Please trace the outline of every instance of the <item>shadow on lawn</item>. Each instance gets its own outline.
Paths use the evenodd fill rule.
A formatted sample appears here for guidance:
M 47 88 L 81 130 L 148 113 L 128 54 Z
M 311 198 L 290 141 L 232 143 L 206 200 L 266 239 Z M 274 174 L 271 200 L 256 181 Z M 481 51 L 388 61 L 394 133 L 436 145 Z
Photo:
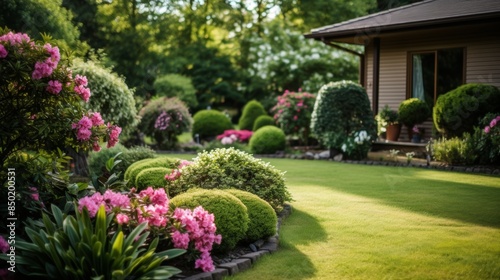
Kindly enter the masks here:
M 450 181 L 445 181 L 441 179 L 423 178 L 417 172 L 396 172 L 384 174 L 385 183 L 381 182 L 370 189 L 363 187 L 350 185 L 336 186 L 335 188 L 342 191 L 383 201 L 388 205 L 408 210 L 422 213 L 444 218 L 448 218 L 478 225 L 496 228 L 500 228 L 500 188 L 481 185 L 476 182 L 470 184 Z M 479 179 L 482 175 L 469 175 L 475 176 Z
M 282 254 L 278 261 L 280 266 L 279 273 L 275 279 L 304 279 L 309 278 L 315 275 L 316 269 L 308 256 L 307 256 L 297 248 L 297 246 L 320 242 L 326 242 L 327 238 L 327 234 L 316 218 L 305 212 L 295 209 L 294 208 L 292 213 L 284 222 L 282 229 L 280 243 L 280 249 L 277 253 Z

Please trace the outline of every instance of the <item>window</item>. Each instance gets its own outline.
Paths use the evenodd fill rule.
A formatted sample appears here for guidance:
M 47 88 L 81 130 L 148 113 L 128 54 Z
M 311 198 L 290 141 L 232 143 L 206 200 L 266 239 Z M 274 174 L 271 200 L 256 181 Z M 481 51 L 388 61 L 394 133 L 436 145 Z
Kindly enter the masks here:
M 437 97 L 463 84 L 465 75 L 464 66 L 464 48 L 451 48 L 432 51 L 418 52 L 413 52 L 409 54 L 409 59 L 408 64 L 409 68 L 408 98 L 416 97 L 428 103 L 432 108 L 436 101 Z

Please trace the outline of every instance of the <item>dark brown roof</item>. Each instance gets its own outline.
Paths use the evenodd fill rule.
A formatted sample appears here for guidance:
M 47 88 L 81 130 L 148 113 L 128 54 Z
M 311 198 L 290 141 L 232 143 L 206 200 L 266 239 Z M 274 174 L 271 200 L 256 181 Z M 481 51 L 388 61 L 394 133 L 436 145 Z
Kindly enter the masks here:
M 475 21 L 496 20 L 500 19 L 500 0 L 429 0 L 420 2 L 350 20 L 332 25 L 326 26 L 311 30 L 311 33 L 304 36 L 307 38 L 326 39 L 333 40 L 337 38 L 344 38 L 356 36 L 364 33 L 370 35 L 386 32 L 402 31 L 411 29 L 432 27 L 443 25 L 451 25 L 471 22 Z

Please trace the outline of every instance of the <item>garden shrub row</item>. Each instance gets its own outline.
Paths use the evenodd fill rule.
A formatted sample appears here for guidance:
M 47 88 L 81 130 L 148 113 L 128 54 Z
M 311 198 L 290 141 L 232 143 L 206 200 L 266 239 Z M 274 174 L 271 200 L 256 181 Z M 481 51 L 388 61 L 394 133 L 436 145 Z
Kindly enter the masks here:
M 180 160 L 178 159 L 166 157 L 157 157 L 159 158 L 147 159 L 141 160 L 134 163 L 128 167 L 124 175 L 124 179 L 127 181 L 130 186 L 134 185 L 137 182 L 138 176 L 142 171 L 150 168 L 154 168 L 161 167 L 169 169 L 174 169 L 178 167 Z M 164 180 L 164 176 L 169 172 L 165 172 L 161 178 Z M 161 185 L 164 186 L 165 184 Z

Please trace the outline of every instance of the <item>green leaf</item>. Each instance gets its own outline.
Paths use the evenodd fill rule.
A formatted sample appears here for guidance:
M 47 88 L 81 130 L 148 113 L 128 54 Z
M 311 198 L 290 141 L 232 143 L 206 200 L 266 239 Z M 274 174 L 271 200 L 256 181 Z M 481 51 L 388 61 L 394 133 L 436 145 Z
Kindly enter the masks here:
M 156 253 L 156 255 L 162 258 L 166 257 L 168 259 L 172 259 L 181 255 L 187 252 L 183 249 L 170 249 L 160 252 Z
M 124 236 L 123 232 L 120 231 L 116 236 L 116 238 L 112 244 L 111 255 L 112 258 L 117 258 L 121 255 L 123 250 Z

